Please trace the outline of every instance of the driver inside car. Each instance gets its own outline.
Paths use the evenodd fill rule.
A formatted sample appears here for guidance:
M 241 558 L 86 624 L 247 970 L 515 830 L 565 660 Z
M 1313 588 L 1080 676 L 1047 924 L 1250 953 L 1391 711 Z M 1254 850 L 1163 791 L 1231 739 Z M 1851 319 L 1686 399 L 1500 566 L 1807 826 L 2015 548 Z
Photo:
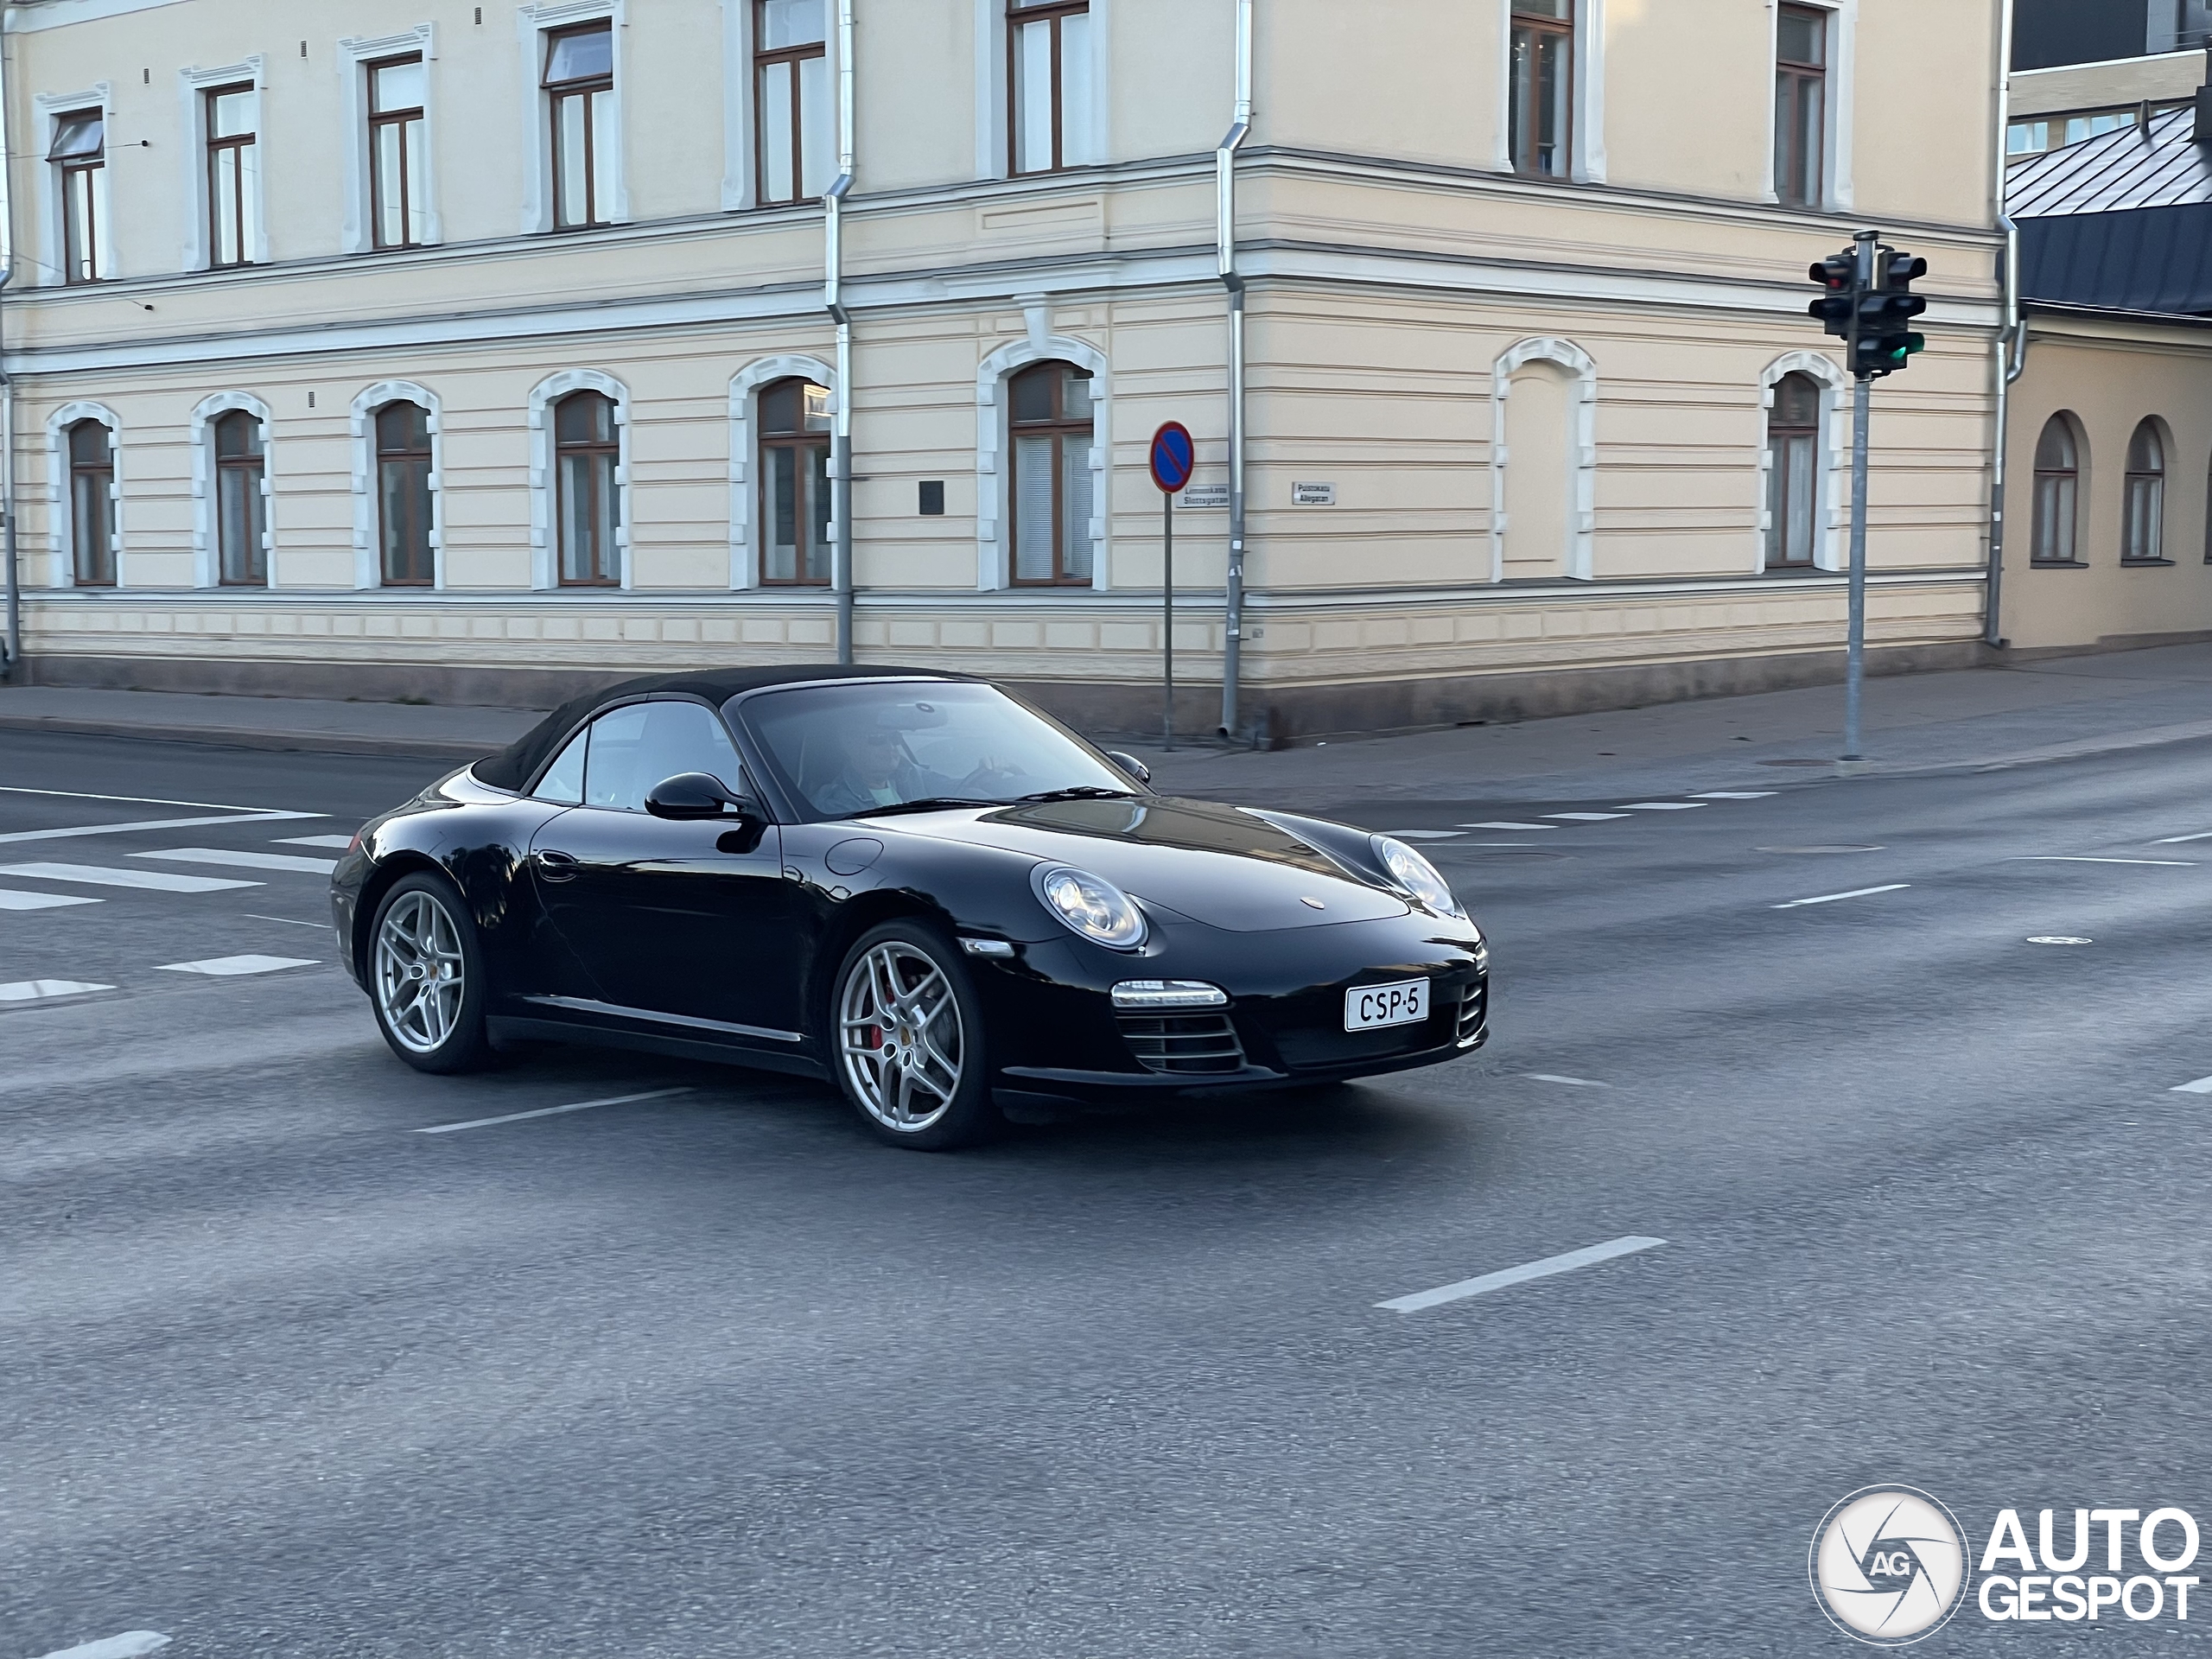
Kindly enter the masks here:
M 919 765 L 912 756 L 899 728 L 880 717 L 855 721 L 837 734 L 842 763 L 835 776 L 811 792 L 817 810 L 830 816 L 849 815 L 923 799 L 975 793 L 1008 775 L 987 757 L 963 781 Z

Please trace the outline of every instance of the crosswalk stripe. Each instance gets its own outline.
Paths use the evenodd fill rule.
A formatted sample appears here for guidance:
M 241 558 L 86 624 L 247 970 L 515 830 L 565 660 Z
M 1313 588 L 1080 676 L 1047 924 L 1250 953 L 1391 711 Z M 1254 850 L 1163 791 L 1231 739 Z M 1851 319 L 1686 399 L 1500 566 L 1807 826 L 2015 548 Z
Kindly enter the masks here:
M 296 855 L 242 851 L 203 848 L 182 848 L 131 853 L 131 857 L 208 865 L 315 874 L 328 875 L 335 869 L 336 861 Z
M 100 899 L 86 896 L 0 888 L 0 911 L 27 912 L 73 906 L 100 903 Z
M 1579 822 L 1598 822 L 1622 818 L 1628 815 L 1621 812 L 1561 812 L 1544 815 L 1546 818 Z
M 1693 798 L 1700 799 L 1748 800 L 1772 798 L 1777 791 L 1711 791 L 1696 792 Z
M 120 887 L 183 893 L 200 893 L 257 887 L 264 883 L 234 879 L 179 875 L 166 872 L 63 863 L 35 862 L 0 866 L 0 876 L 14 876 Z
M 290 968 L 317 965 L 312 959 L 295 959 L 251 953 L 159 966 L 156 970 L 215 976 L 235 976 L 274 972 Z
M 56 980 L 34 980 L 0 984 L 0 1002 L 26 1001 L 111 990 L 116 988 L 106 984 Z
M 291 845 L 345 850 L 352 846 L 354 837 L 342 835 L 322 835 L 276 838 L 276 844 Z
M 1625 804 L 1621 810 L 1624 811 L 1669 811 L 1694 809 L 1707 804 L 1700 800 L 1688 802 Z
M 0 844 L 155 831 L 181 828 L 293 820 L 323 816 L 299 812 L 269 810 L 251 813 L 142 821 L 0 833 Z

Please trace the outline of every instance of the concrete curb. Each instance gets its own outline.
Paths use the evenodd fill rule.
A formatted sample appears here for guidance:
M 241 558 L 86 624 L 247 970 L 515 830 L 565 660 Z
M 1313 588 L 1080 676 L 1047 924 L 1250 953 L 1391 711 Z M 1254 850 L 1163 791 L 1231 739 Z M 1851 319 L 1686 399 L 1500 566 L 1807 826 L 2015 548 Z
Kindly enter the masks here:
M 0 715 L 0 731 L 36 732 L 162 741 L 200 743 L 217 747 L 273 751 L 331 753 L 467 762 L 496 752 L 503 745 L 431 737 L 378 737 L 342 733 L 275 732 L 264 729 L 130 723 L 69 716 Z

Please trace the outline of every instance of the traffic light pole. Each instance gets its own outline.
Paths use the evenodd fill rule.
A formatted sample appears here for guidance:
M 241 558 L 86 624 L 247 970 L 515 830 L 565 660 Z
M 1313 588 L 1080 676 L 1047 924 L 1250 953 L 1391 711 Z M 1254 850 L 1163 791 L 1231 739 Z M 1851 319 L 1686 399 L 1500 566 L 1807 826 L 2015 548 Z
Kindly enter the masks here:
M 1872 376 L 1861 368 L 1855 377 L 1852 512 L 1849 556 L 1847 645 L 1843 760 L 1854 761 L 1863 759 L 1861 728 L 1865 646 L 1867 532 Z M 1879 232 L 1866 230 L 1854 238 L 1859 264 L 1857 291 L 1863 293 L 1873 284 Z M 1852 362 L 1858 366 L 1860 318 L 1854 307 L 1851 331 Z

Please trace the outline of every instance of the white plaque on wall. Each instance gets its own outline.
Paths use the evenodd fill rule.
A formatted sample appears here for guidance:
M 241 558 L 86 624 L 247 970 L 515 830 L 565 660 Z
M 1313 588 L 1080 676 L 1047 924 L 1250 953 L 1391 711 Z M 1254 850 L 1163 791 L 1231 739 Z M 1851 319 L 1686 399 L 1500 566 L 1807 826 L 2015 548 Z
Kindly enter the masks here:
M 1293 486 L 1293 505 L 1303 506 L 1332 506 L 1337 505 L 1336 486 L 1332 483 L 1313 483 L 1294 482 Z

